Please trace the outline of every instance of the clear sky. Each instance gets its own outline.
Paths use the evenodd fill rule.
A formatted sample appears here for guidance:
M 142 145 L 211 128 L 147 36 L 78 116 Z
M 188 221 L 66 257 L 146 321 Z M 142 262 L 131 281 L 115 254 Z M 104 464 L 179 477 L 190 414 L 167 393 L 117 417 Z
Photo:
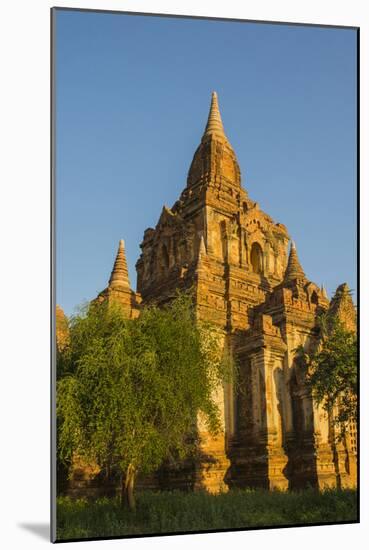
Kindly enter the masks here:
M 344 280 L 356 292 L 356 35 L 355 30 L 279 25 L 64 11 L 56 14 L 56 99 L 57 301 L 68 315 L 77 305 L 93 298 L 106 287 L 120 238 L 125 240 L 131 287 L 136 288 L 136 264 L 145 228 L 156 225 L 164 204 L 172 206 L 185 186 L 188 169 L 206 123 L 212 89 L 217 91 L 225 131 L 237 155 L 245 189 L 275 221 L 285 224 L 296 245 L 305 273 L 311 281 L 325 285 L 330 296 Z

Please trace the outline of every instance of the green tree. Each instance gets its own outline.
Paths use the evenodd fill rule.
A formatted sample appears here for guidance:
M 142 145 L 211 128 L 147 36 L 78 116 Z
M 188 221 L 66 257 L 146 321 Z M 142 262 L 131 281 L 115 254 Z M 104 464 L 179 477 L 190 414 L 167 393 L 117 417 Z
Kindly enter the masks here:
M 219 410 L 213 399 L 214 392 L 219 385 L 232 376 L 232 362 L 229 355 L 225 357 L 217 330 L 209 325 L 196 321 L 191 296 L 180 295 L 164 308 L 151 307 L 144 309 L 138 319 L 126 319 L 120 307 L 105 303 L 91 305 L 70 321 L 70 337 L 68 347 L 64 350 L 63 369 L 67 374 L 57 382 L 57 412 L 59 420 L 58 446 L 60 459 L 67 462 L 74 454 L 87 461 L 95 462 L 102 468 L 118 468 L 122 478 L 121 490 L 122 501 L 135 508 L 134 488 L 137 472 L 151 473 L 174 453 L 179 460 L 196 448 L 195 426 L 198 413 L 203 413 L 210 433 L 216 434 L 220 427 Z
M 321 344 L 315 352 L 309 355 L 299 348 L 300 358 L 307 369 L 307 383 L 311 387 L 313 396 L 317 402 L 322 403 L 324 407 L 331 415 L 335 423 L 342 428 L 350 421 L 356 422 L 357 410 L 357 340 L 356 333 L 348 331 L 337 317 L 326 315 L 322 316 L 319 323 L 321 339 Z

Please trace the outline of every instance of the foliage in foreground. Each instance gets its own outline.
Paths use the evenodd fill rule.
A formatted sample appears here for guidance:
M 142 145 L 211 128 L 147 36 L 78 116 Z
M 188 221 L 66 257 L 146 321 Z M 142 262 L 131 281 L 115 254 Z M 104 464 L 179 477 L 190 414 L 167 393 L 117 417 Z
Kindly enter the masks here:
M 115 536 L 228 529 L 270 526 L 336 522 L 357 520 L 357 494 L 355 490 L 329 490 L 322 492 L 312 489 L 287 493 L 258 490 L 235 490 L 217 495 L 211 495 L 205 492 L 185 493 L 176 491 L 155 493 L 149 491 L 140 493 L 137 507 L 134 512 L 120 509 L 119 500 L 105 498 L 94 501 L 74 500 L 67 497 L 58 498 L 57 517 L 57 535 L 59 540 L 79 538 Z
M 195 431 L 197 415 L 201 412 L 210 432 L 215 434 L 220 428 L 219 410 L 213 398 L 215 391 L 231 372 L 230 360 L 225 360 L 218 332 L 210 326 L 196 322 L 191 295 L 182 294 L 164 308 L 151 307 L 144 309 L 138 319 L 126 319 L 120 307 L 105 303 L 92 305 L 71 320 L 69 344 L 63 351 L 60 361 L 64 373 L 57 384 L 58 444 L 60 459 L 68 463 L 76 455 L 88 463 L 94 463 L 107 471 L 118 470 L 122 477 L 122 493 L 131 508 L 135 506 L 133 492 L 136 473 L 149 473 L 158 468 L 165 459 L 181 460 L 195 448 Z
M 355 333 L 347 330 L 339 319 L 324 315 L 320 319 L 320 326 L 321 344 L 314 354 L 306 354 L 301 346 L 297 350 L 301 364 L 307 369 L 307 383 L 311 387 L 313 395 L 318 403 L 322 403 L 326 411 L 330 413 L 336 424 L 341 426 L 350 421 L 356 422 L 357 412 L 357 337 Z

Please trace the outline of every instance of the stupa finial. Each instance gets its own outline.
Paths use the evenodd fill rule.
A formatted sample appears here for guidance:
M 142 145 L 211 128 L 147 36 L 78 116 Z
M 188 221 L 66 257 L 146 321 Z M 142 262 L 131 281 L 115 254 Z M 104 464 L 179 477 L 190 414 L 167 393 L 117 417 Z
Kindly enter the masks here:
M 207 123 L 203 137 L 213 134 L 216 134 L 226 138 L 222 121 L 219 109 L 217 92 L 213 91 L 212 94 L 210 109 Z
M 130 288 L 130 284 L 129 280 L 127 264 L 125 254 L 125 250 L 124 241 L 122 238 L 119 242 L 118 250 L 114 265 L 109 281 L 109 287 L 112 288 L 122 287 L 126 288 Z
M 296 279 L 306 279 L 305 274 L 302 268 L 298 257 L 295 243 L 291 240 L 291 246 L 290 251 L 287 268 L 286 269 L 284 278 L 284 282 L 290 282 Z

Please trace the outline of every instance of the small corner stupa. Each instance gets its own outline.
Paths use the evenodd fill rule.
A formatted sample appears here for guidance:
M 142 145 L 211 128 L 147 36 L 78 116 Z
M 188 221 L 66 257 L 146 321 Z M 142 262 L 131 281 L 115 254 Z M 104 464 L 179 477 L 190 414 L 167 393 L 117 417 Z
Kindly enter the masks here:
M 107 288 L 100 292 L 96 299 L 98 301 L 108 300 L 111 303 L 119 303 L 122 307 L 128 318 L 136 318 L 139 314 L 139 310 L 140 296 L 131 289 L 127 265 L 125 250 L 124 240 L 120 239 L 117 253 Z

